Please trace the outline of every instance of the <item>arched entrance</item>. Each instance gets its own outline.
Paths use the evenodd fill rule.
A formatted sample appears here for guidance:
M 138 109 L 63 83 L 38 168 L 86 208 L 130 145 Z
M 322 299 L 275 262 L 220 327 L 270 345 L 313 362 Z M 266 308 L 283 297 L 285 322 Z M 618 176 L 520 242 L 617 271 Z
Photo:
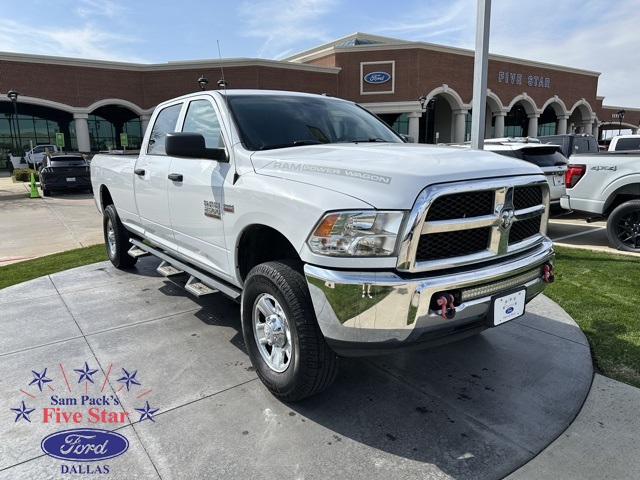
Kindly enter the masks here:
M 108 150 L 121 148 L 120 137 L 120 133 L 126 133 L 128 138 L 128 148 L 136 149 L 140 149 L 142 134 L 142 128 L 140 118 L 136 113 L 124 106 L 118 105 L 106 105 L 95 109 L 88 116 L 87 122 L 89 130 L 90 146 L 92 151 Z

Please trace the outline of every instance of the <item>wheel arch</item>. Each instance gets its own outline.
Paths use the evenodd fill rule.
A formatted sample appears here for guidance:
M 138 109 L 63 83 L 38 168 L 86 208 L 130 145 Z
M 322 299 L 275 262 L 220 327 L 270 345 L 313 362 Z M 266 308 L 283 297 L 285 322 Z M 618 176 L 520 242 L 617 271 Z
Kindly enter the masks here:
M 286 259 L 300 260 L 298 253 L 290 241 L 280 232 L 272 227 L 261 224 L 253 224 L 245 227 L 238 239 L 236 247 L 235 263 L 239 277 L 243 283 L 252 268 L 259 264 L 270 261 Z
M 603 213 L 605 214 L 609 214 L 621 204 L 634 199 L 640 199 L 640 182 L 636 182 L 618 186 L 614 191 L 607 195 L 607 199 L 604 206 Z

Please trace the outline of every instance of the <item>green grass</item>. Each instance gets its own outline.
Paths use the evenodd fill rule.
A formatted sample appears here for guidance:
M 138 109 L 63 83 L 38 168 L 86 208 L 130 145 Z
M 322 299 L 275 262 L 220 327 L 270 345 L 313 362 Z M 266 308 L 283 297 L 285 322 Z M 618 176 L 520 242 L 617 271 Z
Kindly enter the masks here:
M 545 290 L 545 294 L 561 306 L 578 324 L 586 335 L 590 344 L 596 370 L 603 375 L 640 388 L 640 258 L 562 247 L 556 247 L 556 281 Z M 0 289 L 45 275 L 80 266 L 107 260 L 105 246 L 100 244 L 0 267 Z M 345 310 L 349 310 L 349 305 L 345 303 Z
M 20 262 L 0 267 L 0 289 L 46 275 L 80 266 L 107 260 L 106 250 L 104 244 L 100 244 L 92 246 L 76 249 Z
M 545 290 L 545 294 L 561 306 L 576 321 L 587 337 L 591 348 L 596 370 L 606 376 L 640 388 L 640 258 L 576 249 L 557 247 L 556 266 L 556 281 Z

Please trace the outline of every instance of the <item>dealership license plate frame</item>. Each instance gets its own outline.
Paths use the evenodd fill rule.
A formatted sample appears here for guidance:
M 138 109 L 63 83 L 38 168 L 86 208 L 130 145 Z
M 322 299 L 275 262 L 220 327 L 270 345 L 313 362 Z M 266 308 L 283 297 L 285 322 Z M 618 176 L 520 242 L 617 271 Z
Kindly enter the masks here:
M 565 184 L 565 182 L 564 175 L 555 175 L 553 178 L 553 179 L 554 186 L 564 186 Z
M 493 327 L 498 326 L 520 317 L 525 314 L 526 294 L 526 287 L 519 287 L 506 293 L 502 293 L 493 297 L 491 303 L 489 319 L 489 325 Z M 507 312 L 511 306 L 512 311 Z
M 69 182 L 76 182 L 76 177 L 66 177 L 66 181 Z

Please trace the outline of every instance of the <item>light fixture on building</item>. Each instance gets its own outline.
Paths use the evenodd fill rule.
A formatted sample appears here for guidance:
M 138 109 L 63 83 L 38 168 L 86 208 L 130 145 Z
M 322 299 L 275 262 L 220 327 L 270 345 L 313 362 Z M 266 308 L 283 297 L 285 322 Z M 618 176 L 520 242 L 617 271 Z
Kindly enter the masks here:
M 217 84 L 219 87 L 220 88 L 224 90 L 228 85 L 228 84 L 224 78 L 220 78 L 222 79 L 218 80 Z
M 619 120 L 619 136 L 621 133 L 621 127 L 622 121 L 624 118 L 626 112 L 624 109 L 620 109 L 617 113 Z
M 206 87 L 209 82 L 209 80 L 203 75 L 197 80 L 201 90 L 203 91 L 206 90 Z

